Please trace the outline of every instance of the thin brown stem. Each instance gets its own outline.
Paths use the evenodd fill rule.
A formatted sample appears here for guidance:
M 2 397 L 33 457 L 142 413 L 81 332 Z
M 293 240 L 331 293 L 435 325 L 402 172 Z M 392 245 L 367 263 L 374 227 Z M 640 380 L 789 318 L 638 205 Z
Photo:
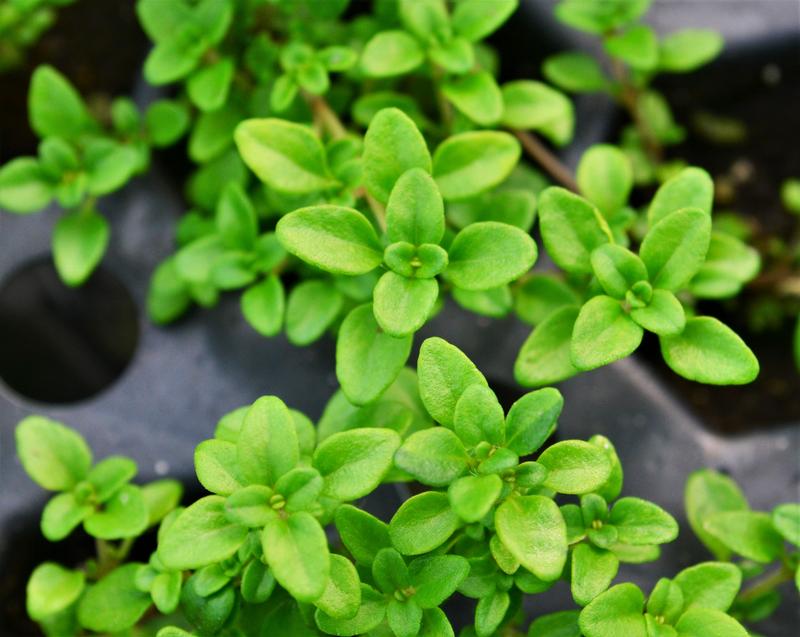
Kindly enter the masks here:
M 322 130 L 326 131 L 334 140 L 343 139 L 347 134 L 347 130 L 335 112 L 330 107 L 326 100 L 322 96 L 305 95 L 308 102 L 311 107 L 314 120 Z
M 758 597 L 773 590 L 782 584 L 793 579 L 794 573 L 785 564 L 781 568 L 766 576 L 758 581 L 738 595 L 737 601 L 742 602 L 746 602 Z
M 611 58 L 611 64 L 614 77 L 620 85 L 621 91 L 619 98 L 621 103 L 628 112 L 641 138 L 649 158 L 655 163 L 660 163 L 663 159 L 663 147 L 642 115 L 639 106 L 640 90 L 630 82 L 630 76 L 621 60 Z
M 533 134 L 527 131 L 513 130 L 514 135 L 518 138 L 526 152 L 555 180 L 565 187 L 574 192 L 578 192 L 579 188 L 571 171 Z

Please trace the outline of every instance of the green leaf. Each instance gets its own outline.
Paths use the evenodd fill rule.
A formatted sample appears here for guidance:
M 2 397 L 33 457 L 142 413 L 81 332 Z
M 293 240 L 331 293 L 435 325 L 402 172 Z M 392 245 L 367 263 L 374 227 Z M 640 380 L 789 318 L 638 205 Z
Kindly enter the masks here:
M 261 560 L 253 559 L 243 570 L 240 590 L 243 598 L 247 603 L 257 604 L 265 602 L 271 595 L 275 587 L 275 578 Z
M 135 7 L 139 22 L 146 34 L 156 43 L 170 38 L 176 29 L 186 22 L 192 19 L 192 13 L 189 5 L 184 2 L 174 2 L 164 5 L 162 0 L 140 0 Z
M 556 428 L 557 420 L 563 408 L 564 401 L 560 392 L 553 388 L 547 388 L 528 393 L 514 403 L 508 413 L 505 430 L 505 445 L 520 456 L 524 456 L 534 452 L 546 441 Z
M 518 228 L 499 222 L 487 221 L 472 224 L 460 231 L 453 240 L 448 251 L 449 263 L 446 276 L 458 287 L 468 290 L 485 290 L 509 283 L 526 273 L 533 265 L 537 257 L 536 244 L 528 234 Z
M 643 308 L 635 308 L 631 310 L 630 316 L 637 324 L 646 329 L 661 336 L 666 336 L 679 334 L 684 330 L 686 323 L 685 313 L 682 305 L 675 295 L 665 290 L 655 289 L 650 304 Z
M 69 607 L 79 598 L 85 587 L 85 575 L 83 571 L 77 570 L 68 570 L 53 562 L 45 562 L 36 567 L 28 580 L 26 590 L 26 608 L 29 616 L 36 621 L 40 621 L 63 611 Z
M 573 365 L 571 357 L 571 340 L 574 327 L 580 310 L 575 305 L 568 305 L 553 312 L 535 328 L 523 345 L 515 362 L 514 373 L 516 381 L 525 386 L 540 386 L 553 384 L 574 376 L 580 371 Z
M 662 356 L 670 368 L 683 377 L 708 384 L 725 385 L 747 384 L 755 379 L 759 372 L 759 363 L 755 356 L 745 343 L 732 330 L 713 317 L 694 317 L 687 320 L 683 332 L 673 336 L 662 336 L 660 340 Z
M 144 500 L 148 513 L 148 527 L 152 527 L 162 521 L 178 504 L 183 494 L 183 487 L 181 483 L 175 480 L 167 479 L 162 479 L 151 482 L 141 487 L 141 493 Z
M 659 62 L 658 40 L 655 31 L 649 26 L 640 24 L 633 26 L 621 33 L 607 37 L 604 41 L 604 48 L 609 55 L 623 61 L 635 70 L 647 71 L 653 69 Z
M 216 208 L 215 217 L 215 226 L 221 236 L 226 247 L 237 249 L 250 249 L 254 247 L 258 233 L 258 222 L 255 210 L 243 187 L 236 183 L 231 183 L 223 190 Z
M 581 637 L 580 629 L 578 625 L 579 611 L 561 611 L 538 617 L 529 627 L 528 637 Z
M 608 88 L 609 82 L 597 61 L 593 56 L 582 52 L 572 51 L 548 56 L 542 66 L 542 72 L 547 80 L 564 90 L 575 93 L 604 91 Z
M 672 516 L 658 506 L 648 501 L 633 497 L 620 498 L 614 505 L 609 516 L 609 523 L 615 526 L 618 532 L 618 541 L 623 544 L 640 545 L 669 543 L 678 536 L 678 525 Z
M 202 581 L 200 575 L 196 574 L 188 579 L 182 588 L 181 601 L 181 611 L 184 616 L 200 635 L 217 633 L 221 630 L 234 610 L 236 603 L 236 594 L 232 586 L 224 586 L 211 594 L 201 595 L 200 585 Z
M 187 92 L 193 104 L 203 111 L 213 111 L 223 106 L 227 99 L 235 69 L 234 63 L 231 58 L 224 58 L 212 64 L 193 73 L 186 83 Z
M 520 146 L 516 139 L 508 133 L 495 131 L 472 131 L 458 134 L 450 137 L 437 147 L 433 157 L 433 175 L 445 200 L 456 200 L 469 198 L 497 185 L 506 179 L 518 162 L 521 152 Z
M 274 492 L 268 487 L 261 485 L 251 485 L 237 490 L 226 499 L 226 512 L 230 521 L 251 528 L 262 528 L 277 514 L 272 507 L 272 499 Z
M 616 576 L 620 562 L 613 553 L 586 543 L 580 543 L 573 549 L 571 563 L 571 590 L 574 601 L 581 606 L 585 606 L 607 589 Z
M 87 172 L 86 190 L 89 194 L 97 196 L 110 193 L 122 187 L 135 173 L 141 169 L 141 156 L 134 147 L 111 143 L 96 142 L 85 152 L 85 161 Z
M 712 207 L 714 186 L 713 181 L 709 174 L 703 169 L 694 167 L 687 167 L 661 185 L 655 195 L 648 209 L 648 222 L 651 228 L 664 218 L 672 213 L 685 208 L 692 208 L 701 210 L 710 215 Z
M 284 587 L 297 601 L 313 602 L 322 596 L 327 586 L 331 567 L 329 550 L 325 533 L 320 524 L 312 515 L 306 512 L 296 512 L 285 518 L 278 515 L 273 517 L 264 528 L 262 536 L 262 546 L 265 558 L 279 584 Z
M 308 127 L 284 120 L 282 119 L 246 119 L 236 127 L 234 138 L 241 157 L 251 170 L 266 184 L 277 191 L 298 194 L 311 193 L 331 187 L 334 183 L 328 171 L 324 149 L 320 141 Z
M 431 313 L 439 295 L 439 285 L 435 279 L 414 279 L 401 276 L 393 272 L 385 272 L 379 280 L 374 290 L 373 309 L 377 323 L 384 332 L 393 337 L 402 337 L 411 335 L 424 325 Z
M 381 78 L 403 75 L 412 71 L 424 62 L 424 52 L 416 40 L 405 31 L 397 30 L 379 32 L 368 41 L 362 53 L 361 62 L 361 68 L 368 77 Z
M 121 488 L 104 504 L 102 509 L 87 517 L 83 524 L 87 533 L 97 538 L 108 540 L 112 539 L 131 538 L 139 535 L 147 528 L 149 517 L 147 508 L 139 487 L 132 485 L 126 485 Z
M 516 9 L 518 5 L 518 0 L 495 0 L 491 2 L 486 2 L 482 0 L 461 0 L 454 8 L 451 20 L 454 32 L 472 42 L 476 42 L 485 38 L 499 28 L 510 16 Z
M 649 616 L 662 618 L 662 623 L 669 624 L 673 624 L 680 615 L 684 609 L 684 602 L 681 588 L 674 582 L 666 578 L 660 578 L 654 587 L 647 601 L 646 607 L 646 611 Z
M 476 476 L 471 475 L 462 477 L 452 482 L 448 490 L 448 495 L 451 507 L 456 514 L 467 523 L 479 522 L 489 512 L 499 496 L 503 486 L 501 478 L 495 474 L 488 475 Z
M 41 521 L 41 530 L 46 539 L 53 541 L 58 541 L 66 537 L 86 518 L 95 510 L 90 504 L 79 503 L 72 492 L 65 492 L 57 495 L 50 499 L 43 510 Z
M 315 614 L 315 620 L 320 629 L 328 634 L 344 636 L 353 636 L 365 634 L 377 627 L 384 620 L 386 613 L 386 600 L 382 595 L 366 584 L 361 584 L 361 603 L 355 617 L 344 619 L 331 617 L 318 608 Z
M 78 621 L 82 627 L 98 632 L 111 633 L 125 630 L 137 623 L 151 605 L 151 599 L 149 595 L 138 590 L 135 584 L 136 573 L 141 565 L 136 563 L 128 563 L 115 569 L 96 584 L 90 587 L 80 599 L 77 612 Z
M 458 75 L 464 74 L 470 71 L 475 65 L 475 49 L 471 43 L 464 38 L 459 37 L 455 37 L 440 45 L 434 45 L 428 49 L 428 55 L 431 61 L 448 72 Z
M 640 249 L 640 255 L 646 266 L 654 287 L 670 290 L 676 290 L 684 286 L 699 269 L 705 260 L 709 245 L 711 233 L 711 222 L 708 214 L 698 209 L 683 209 L 669 215 L 652 227 L 645 237 Z
M 145 117 L 148 132 L 153 145 L 160 147 L 169 146 L 183 136 L 190 124 L 190 117 L 188 109 L 182 104 L 172 100 L 162 99 L 154 102 L 147 109 Z
M 505 418 L 504 412 L 494 392 L 484 384 L 472 384 L 465 389 L 457 401 L 453 421 L 453 428 L 456 434 L 467 447 L 474 447 L 483 441 L 496 445 L 500 445 L 504 442 Z
M 342 542 L 358 563 L 362 565 L 371 566 L 378 552 L 391 546 L 388 527 L 385 523 L 368 513 L 350 505 L 342 505 L 335 512 L 335 524 Z
M 190 306 L 191 300 L 188 288 L 178 271 L 174 256 L 162 262 L 153 273 L 150 283 L 147 300 L 147 309 L 150 319 L 159 324 L 167 324 L 179 316 Z
M 566 525 L 558 507 L 550 498 L 536 495 L 509 497 L 498 508 L 495 514 L 496 531 L 503 544 L 522 566 L 542 580 L 549 581 L 557 579 L 562 573 L 567 557 Z
M 548 316 L 565 306 L 579 304 L 580 300 L 578 296 L 569 285 L 554 276 L 546 274 L 531 274 L 522 284 L 516 287 L 515 294 L 515 311 L 522 320 L 532 325 L 537 325 L 545 320 Z
M 507 591 L 495 589 L 492 593 L 481 598 L 478 602 L 475 615 L 475 632 L 480 637 L 488 637 L 495 634 L 503 621 L 510 605 L 510 597 Z
M 497 123 L 503 114 L 503 96 L 493 76 L 486 71 L 480 71 L 451 79 L 445 82 L 441 89 L 443 94 L 457 109 L 471 120 L 482 126 L 491 126 Z
M 634 352 L 642 341 L 643 329 L 626 314 L 619 301 L 607 296 L 601 295 L 591 299 L 581 309 L 574 326 L 571 348 L 572 363 L 581 370 L 590 370 L 624 358 Z
M 427 243 L 438 244 L 444 235 L 445 223 L 443 202 L 437 186 L 429 174 L 421 168 L 412 168 L 401 175 L 392 189 L 386 209 L 387 237 L 391 243 L 404 241 L 417 246 Z
M 408 437 L 398 450 L 394 460 L 397 466 L 410 474 L 424 484 L 441 487 L 447 486 L 466 471 L 469 459 L 463 444 L 451 430 L 443 427 L 433 427 L 414 433 Z
M 559 442 L 547 448 L 539 457 L 537 461 L 549 470 L 544 485 L 558 493 L 573 494 L 582 494 L 594 491 L 605 483 L 611 473 L 611 464 L 606 453 L 600 448 L 590 443 L 577 440 L 568 440 Z
M 225 508 L 225 498 L 218 496 L 206 496 L 183 510 L 159 540 L 158 556 L 165 566 L 172 570 L 184 570 L 197 569 L 207 565 L 223 561 L 235 553 L 246 539 L 248 531 L 247 527 L 229 521 Z
M 772 512 L 772 519 L 775 529 L 788 541 L 800 547 L 800 504 L 792 503 L 788 503 L 777 506 Z
M 266 337 L 272 337 L 279 333 L 283 324 L 285 301 L 284 288 L 278 275 L 272 274 L 260 282 L 249 287 L 241 296 L 240 305 L 242 313 L 246 320 L 257 332 Z
M 168 614 L 175 612 L 179 603 L 182 584 L 182 574 L 175 571 L 158 574 L 154 579 L 150 593 L 154 603 L 161 613 Z
M 243 487 L 246 483 L 239 470 L 236 445 L 227 441 L 214 439 L 201 442 L 195 449 L 194 458 L 195 470 L 199 481 L 206 490 L 221 495 L 229 495 Z
M 446 494 L 435 492 L 425 492 L 410 498 L 403 503 L 392 518 L 389 525 L 389 536 L 394 547 L 404 555 L 420 555 L 433 550 L 442 545 L 460 525 L 459 517 L 452 511 Z
M 600 212 L 586 200 L 560 187 L 549 187 L 540 196 L 539 204 L 540 226 L 543 240 L 548 254 L 559 267 L 569 273 L 586 274 L 591 272 L 590 254 L 598 247 L 611 241 L 611 232 Z
M 690 283 L 690 289 L 693 294 L 702 298 L 726 298 L 738 294 L 743 284 L 756 276 L 761 266 L 761 258 L 758 251 L 734 236 L 720 232 L 712 231 L 711 240 L 705 262 Z
M 684 608 L 698 607 L 716 609 L 722 611 L 727 611 L 733 603 L 742 583 L 742 574 L 740 569 L 733 564 L 718 562 L 705 562 L 685 569 L 676 575 L 674 581 L 681 589 L 684 599 Z
M 676 73 L 690 72 L 708 63 L 719 55 L 724 45 L 724 41 L 721 35 L 714 31 L 706 29 L 686 29 L 672 33 L 661 39 L 658 61 L 660 70 Z
M 411 336 L 396 338 L 381 331 L 375 319 L 371 303 L 356 308 L 349 313 L 340 327 L 337 343 L 336 360 L 336 374 L 344 393 L 351 402 L 358 405 L 366 404 L 378 398 L 394 381 L 408 358 L 413 340 Z
M 40 138 L 55 136 L 72 139 L 96 127 L 79 94 L 66 78 L 50 65 L 40 65 L 34 72 L 31 79 L 28 101 L 28 109 L 31 127 Z
M 716 513 L 726 511 L 743 511 L 749 508 L 746 500 L 740 489 L 732 479 L 724 475 L 709 469 L 705 469 L 693 472 L 687 480 L 685 491 L 685 506 L 688 520 L 692 529 L 697 536 L 719 560 L 728 560 L 731 556 L 731 552 L 726 545 L 718 540 L 705 529 L 705 522 Z
M 24 468 L 33 481 L 49 491 L 65 491 L 70 489 L 87 476 L 92 460 L 91 452 L 82 435 L 62 424 L 44 417 L 35 415 L 26 417 L 17 426 L 15 433 L 17 453 Z
M 425 340 L 420 349 L 418 368 L 420 395 L 426 409 L 437 422 L 447 426 L 453 426 L 457 402 L 465 390 L 471 385 L 476 384 L 487 385 L 486 379 L 470 360 L 459 349 L 440 338 L 434 337 Z
M 636 585 L 629 583 L 624 583 L 613 587 L 597 597 L 581 611 L 579 622 L 582 633 L 587 637 L 616 637 L 624 635 L 628 637 L 648 637 L 643 614 L 644 602 L 644 596 Z
M 751 560 L 761 563 L 769 563 L 778 558 L 784 550 L 784 539 L 775 529 L 769 514 L 760 512 L 744 511 L 722 511 L 709 516 L 704 523 L 705 530 L 735 553 Z
M 555 8 L 556 17 L 562 22 L 574 28 L 591 33 L 602 34 L 613 30 L 637 19 L 645 13 L 650 5 L 651 0 L 612 0 L 601 4 L 595 3 L 587 3 L 583 0 L 564 0 Z
M 12 160 L 0 168 L 0 207 L 8 211 L 18 213 L 28 213 L 37 211 L 47 206 L 53 197 L 53 186 L 47 177 L 43 172 L 39 163 L 35 158 L 21 157 Z
M 565 144 L 572 138 L 574 127 L 574 107 L 566 96 L 543 83 L 525 80 L 506 83 L 502 88 L 504 110 L 501 122 L 507 127 L 520 130 L 535 130 L 543 134 L 555 144 L 560 146 Z
M 93 272 L 105 253 L 110 233 L 108 222 L 104 217 L 93 210 L 82 211 L 78 210 L 66 214 L 59 219 L 54 229 L 52 239 L 53 257 L 58 274 L 67 285 L 74 286 L 82 284 Z
M 286 310 L 286 334 L 289 341 L 295 345 L 307 345 L 318 339 L 329 328 L 339 315 L 344 303 L 343 295 L 327 280 L 309 280 L 301 283 L 292 289 L 288 299 Z
M 315 601 L 315 605 L 330 617 L 349 619 L 356 616 L 361 603 L 361 589 L 359 576 L 354 565 L 343 556 L 332 554 L 330 558 L 330 578 L 322 596 Z
M 255 401 L 245 415 L 237 444 L 237 456 L 239 468 L 243 477 L 250 483 L 268 485 L 273 485 L 283 475 L 295 467 L 299 461 L 299 444 L 292 416 L 284 403 L 275 396 L 264 396 Z
M 325 480 L 323 495 L 337 500 L 346 501 L 354 500 L 366 495 L 375 489 L 392 464 L 392 459 L 401 442 L 397 433 L 389 429 L 365 428 L 341 432 L 332 435 L 321 442 L 314 453 L 313 462 L 314 467 L 319 470 Z
M 246 115 L 234 106 L 227 106 L 212 112 L 200 113 L 191 131 L 188 148 L 189 157 L 196 162 L 207 162 L 216 158 L 220 158 L 221 154 L 233 146 L 235 129 Z M 232 149 L 230 153 L 239 161 L 239 155 Z M 241 173 L 247 174 L 246 169 L 241 165 Z M 220 185 L 220 189 L 228 183 L 226 179 Z M 223 172 L 220 168 L 213 172 Z
M 733 618 L 718 610 L 703 608 L 691 608 L 682 615 L 675 626 L 681 637 L 746 637 L 751 634 Z
M 431 160 L 424 137 L 411 119 L 397 108 L 385 108 L 377 113 L 371 121 L 364 139 L 363 161 L 364 167 L 364 184 L 369 193 L 379 201 L 386 203 L 395 184 L 406 171 L 415 168 L 420 168 L 427 172 L 431 171 Z
M 614 244 L 604 244 L 595 249 L 591 254 L 591 265 L 593 271 L 604 291 L 615 299 L 624 299 L 628 290 L 636 283 L 640 281 L 646 281 L 648 274 L 645 265 L 637 255 L 624 247 Z
M 424 42 L 436 42 L 440 40 L 446 40 L 452 37 L 446 3 L 442 0 L 400 0 L 398 7 L 398 13 L 401 21 L 408 31 Z
M 411 562 L 409 569 L 410 580 L 415 592 L 413 599 L 423 610 L 437 607 L 446 601 L 456 590 L 469 573 L 470 569 L 469 562 L 463 557 L 456 555 L 440 555 L 420 558 Z
M 415 637 L 419 632 L 421 625 L 423 611 L 416 603 L 413 599 L 401 601 L 396 599 L 390 599 L 387 608 L 387 624 L 395 637 Z
M 576 177 L 582 195 L 594 204 L 606 215 L 610 215 L 626 205 L 633 183 L 633 170 L 629 159 L 620 149 L 611 145 L 601 144 L 590 147 L 582 156 L 577 169 Z
M 146 59 L 143 71 L 146 79 L 150 84 L 157 85 L 169 84 L 185 77 L 196 68 L 207 45 L 202 38 L 197 38 L 196 25 L 190 23 L 178 25 L 175 34 L 171 37 L 156 43 Z

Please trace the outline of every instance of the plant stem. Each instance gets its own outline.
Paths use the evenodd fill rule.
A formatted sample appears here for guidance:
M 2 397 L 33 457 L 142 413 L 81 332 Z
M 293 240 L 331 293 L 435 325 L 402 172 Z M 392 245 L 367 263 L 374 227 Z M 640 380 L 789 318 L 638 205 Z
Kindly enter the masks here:
M 364 196 L 372 212 L 375 217 L 382 232 L 386 232 L 387 227 L 386 220 L 385 207 L 364 190 Z
M 640 94 L 639 89 L 630 82 L 630 77 L 623 63 L 619 60 L 612 57 L 611 62 L 613 76 L 620 83 L 621 91 L 619 98 L 620 102 L 628 112 L 641 138 L 648 156 L 652 162 L 659 164 L 663 159 L 663 148 L 647 123 L 642 117 L 638 105 Z
M 514 135 L 519 139 L 526 152 L 554 179 L 565 187 L 574 192 L 578 192 L 579 188 L 571 171 L 533 134 L 527 131 L 513 130 Z
M 784 565 L 781 568 L 766 576 L 758 581 L 738 595 L 737 601 L 742 602 L 746 602 L 758 597 L 773 590 L 782 584 L 793 579 L 794 573 Z
M 330 107 L 326 100 L 320 96 L 313 96 L 304 94 L 308 102 L 311 107 L 315 122 L 335 140 L 343 139 L 347 134 L 347 130 L 335 112 Z

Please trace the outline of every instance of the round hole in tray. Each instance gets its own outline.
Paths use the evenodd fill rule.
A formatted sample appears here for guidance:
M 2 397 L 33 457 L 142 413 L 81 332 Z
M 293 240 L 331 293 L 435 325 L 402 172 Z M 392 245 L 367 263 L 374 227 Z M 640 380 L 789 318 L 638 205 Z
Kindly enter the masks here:
M 26 398 L 47 403 L 69 403 L 92 397 L 114 382 L 122 373 L 134 355 L 139 335 L 137 308 L 123 283 L 107 270 L 99 268 L 82 287 L 72 289 L 61 282 L 49 257 L 43 257 L 24 265 L 6 277 L 0 285 L 0 377 L 7 386 Z

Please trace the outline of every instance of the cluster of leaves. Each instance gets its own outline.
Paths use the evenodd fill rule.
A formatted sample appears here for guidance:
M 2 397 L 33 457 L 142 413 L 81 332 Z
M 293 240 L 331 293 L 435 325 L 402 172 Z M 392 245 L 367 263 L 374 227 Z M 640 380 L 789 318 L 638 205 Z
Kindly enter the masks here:
M 52 238 L 52 250 L 56 269 L 64 282 L 72 286 L 81 285 L 101 261 L 109 241 L 109 223 L 98 209 L 98 199 L 122 188 L 131 178 L 147 170 L 150 160 L 150 147 L 168 145 L 181 135 L 188 122 L 188 114 L 180 104 L 163 99 L 152 104 L 143 116 L 129 98 L 115 98 L 107 112 L 93 115 L 79 94 L 66 78 L 52 67 L 42 65 L 33 73 L 29 96 L 29 114 L 32 128 L 41 139 L 37 157 L 22 157 L 13 159 L 0 168 L 0 206 L 14 213 L 27 214 L 41 210 L 55 200 L 66 211 L 55 225 Z
M 694 473 L 688 478 L 685 494 L 685 503 L 688 521 L 697 536 L 717 560 L 730 562 L 737 558 L 736 564 L 745 580 L 753 580 L 753 585 L 735 600 L 730 613 L 742 621 L 756 622 L 770 616 L 781 602 L 780 584 L 792 580 L 800 592 L 800 504 L 790 503 L 778 505 L 770 512 L 753 511 L 737 484 L 729 477 L 711 470 L 702 470 Z
M 71 4 L 76 0 L 0 0 L 0 73 L 20 65 L 23 61 L 26 50 L 34 45 L 45 31 L 51 27 L 55 20 L 58 8 Z
M 686 73 L 694 71 L 715 59 L 723 48 L 722 36 L 713 30 L 692 28 L 678 31 L 659 38 L 654 29 L 641 21 L 650 6 L 650 1 L 611 0 L 607 2 L 589 3 L 579 0 L 562 0 L 555 10 L 556 18 L 569 26 L 599 37 L 612 71 L 609 75 L 598 60 L 586 53 L 575 51 L 556 54 L 545 60 L 541 71 L 548 80 L 566 91 L 574 93 L 606 93 L 628 110 L 633 123 L 622 131 L 621 147 L 632 162 L 636 184 L 651 184 L 680 168 L 681 162 L 663 162 L 663 147 L 680 143 L 685 137 L 685 129 L 676 122 L 665 97 L 652 87 L 653 80 L 663 73 Z
M 180 487 L 166 480 L 139 488 L 128 484 L 136 468 L 130 460 L 112 457 L 90 468 L 91 456 L 81 436 L 61 425 L 33 415 L 17 427 L 18 452 L 25 468 L 44 488 L 63 491 L 45 509 L 42 528 L 49 539 L 61 539 L 83 520 L 86 531 L 103 541 L 126 538 L 118 553 L 102 547 L 100 559 L 71 570 L 48 562 L 35 570 L 28 584 L 28 611 L 50 635 L 76 635 L 81 629 L 115 633 L 152 620 L 153 607 L 167 619 L 155 622 L 160 637 L 196 635 L 377 635 L 443 637 L 455 633 L 440 605 L 457 593 L 478 600 L 473 624 L 460 634 L 490 637 L 519 624 L 523 596 L 541 593 L 565 579 L 579 608 L 537 618 L 529 629 L 533 636 L 573 635 L 591 637 L 673 635 L 707 637 L 711 625 L 720 637 L 745 637 L 743 627 L 727 613 L 742 579 L 737 566 L 715 562 L 702 564 L 660 581 L 647 600 L 635 584 L 613 584 L 620 562 L 641 564 L 658 558 L 660 545 L 676 539 L 678 523 L 656 504 L 634 497 L 620 497 L 624 474 L 611 442 L 600 436 L 545 445 L 555 429 L 564 402 L 558 390 L 547 388 L 525 394 L 505 413 L 484 377 L 461 351 L 439 338 L 424 341 L 416 374 L 408 369 L 380 408 L 350 406 L 335 394 L 318 426 L 271 395 L 222 417 L 212 438 L 196 446 L 195 465 L 198 481 L 212 493 L 183 508 L 176 508 Z M 359 506 L 359 502 L 385 484 L 411 479 L 428 487 L 405 500 L 386 524 Z M 160 521 L 157 549 L 147 563 L 120 563 L 134 538 Z M 778 508 L 775 527 L 790 533 L 797 511 Z M 762 530 L 755 530 L 736 542 L 764 542 Z M 703 513 L 710 516 L 719 499 L 707 493 Z M 338 540 L 325 529 L 336 528 Z
M 47 634 L 60 637 L 79 634 L 82 628 L 104 632 L 109 617 L 134 624 L 151 604 L 150 595 L 135 588 L 134 579 L 138 568 L 131 564 L 122 565 L 136 539 L 172 515 L 181 498 L 183 485 L 169 478 L 152 482 L 140 487 L 131 483 L 137 472 L 137 465 L 132 459 L 113 455 L 92 465 L 92 453 L 83 437 L 72 429 L 41 416 L 28 416 L 16 428 L 16 443 L 18 455 L 26 472 L 42 488 L 57 493 L 47 502 L 41 517 L 41 533 L 50 541 L 61 541 L 82 523 L 85 532 L 96 540 L 99 555 L 78 568 L 68 568 L 53 562 L 45 562 L 34 570 L 27 584 L 27 610 L 30 617 L 39 623 Z M 152 598 L 161 607 L 171 585 L 161 582 L 153 589 Z

